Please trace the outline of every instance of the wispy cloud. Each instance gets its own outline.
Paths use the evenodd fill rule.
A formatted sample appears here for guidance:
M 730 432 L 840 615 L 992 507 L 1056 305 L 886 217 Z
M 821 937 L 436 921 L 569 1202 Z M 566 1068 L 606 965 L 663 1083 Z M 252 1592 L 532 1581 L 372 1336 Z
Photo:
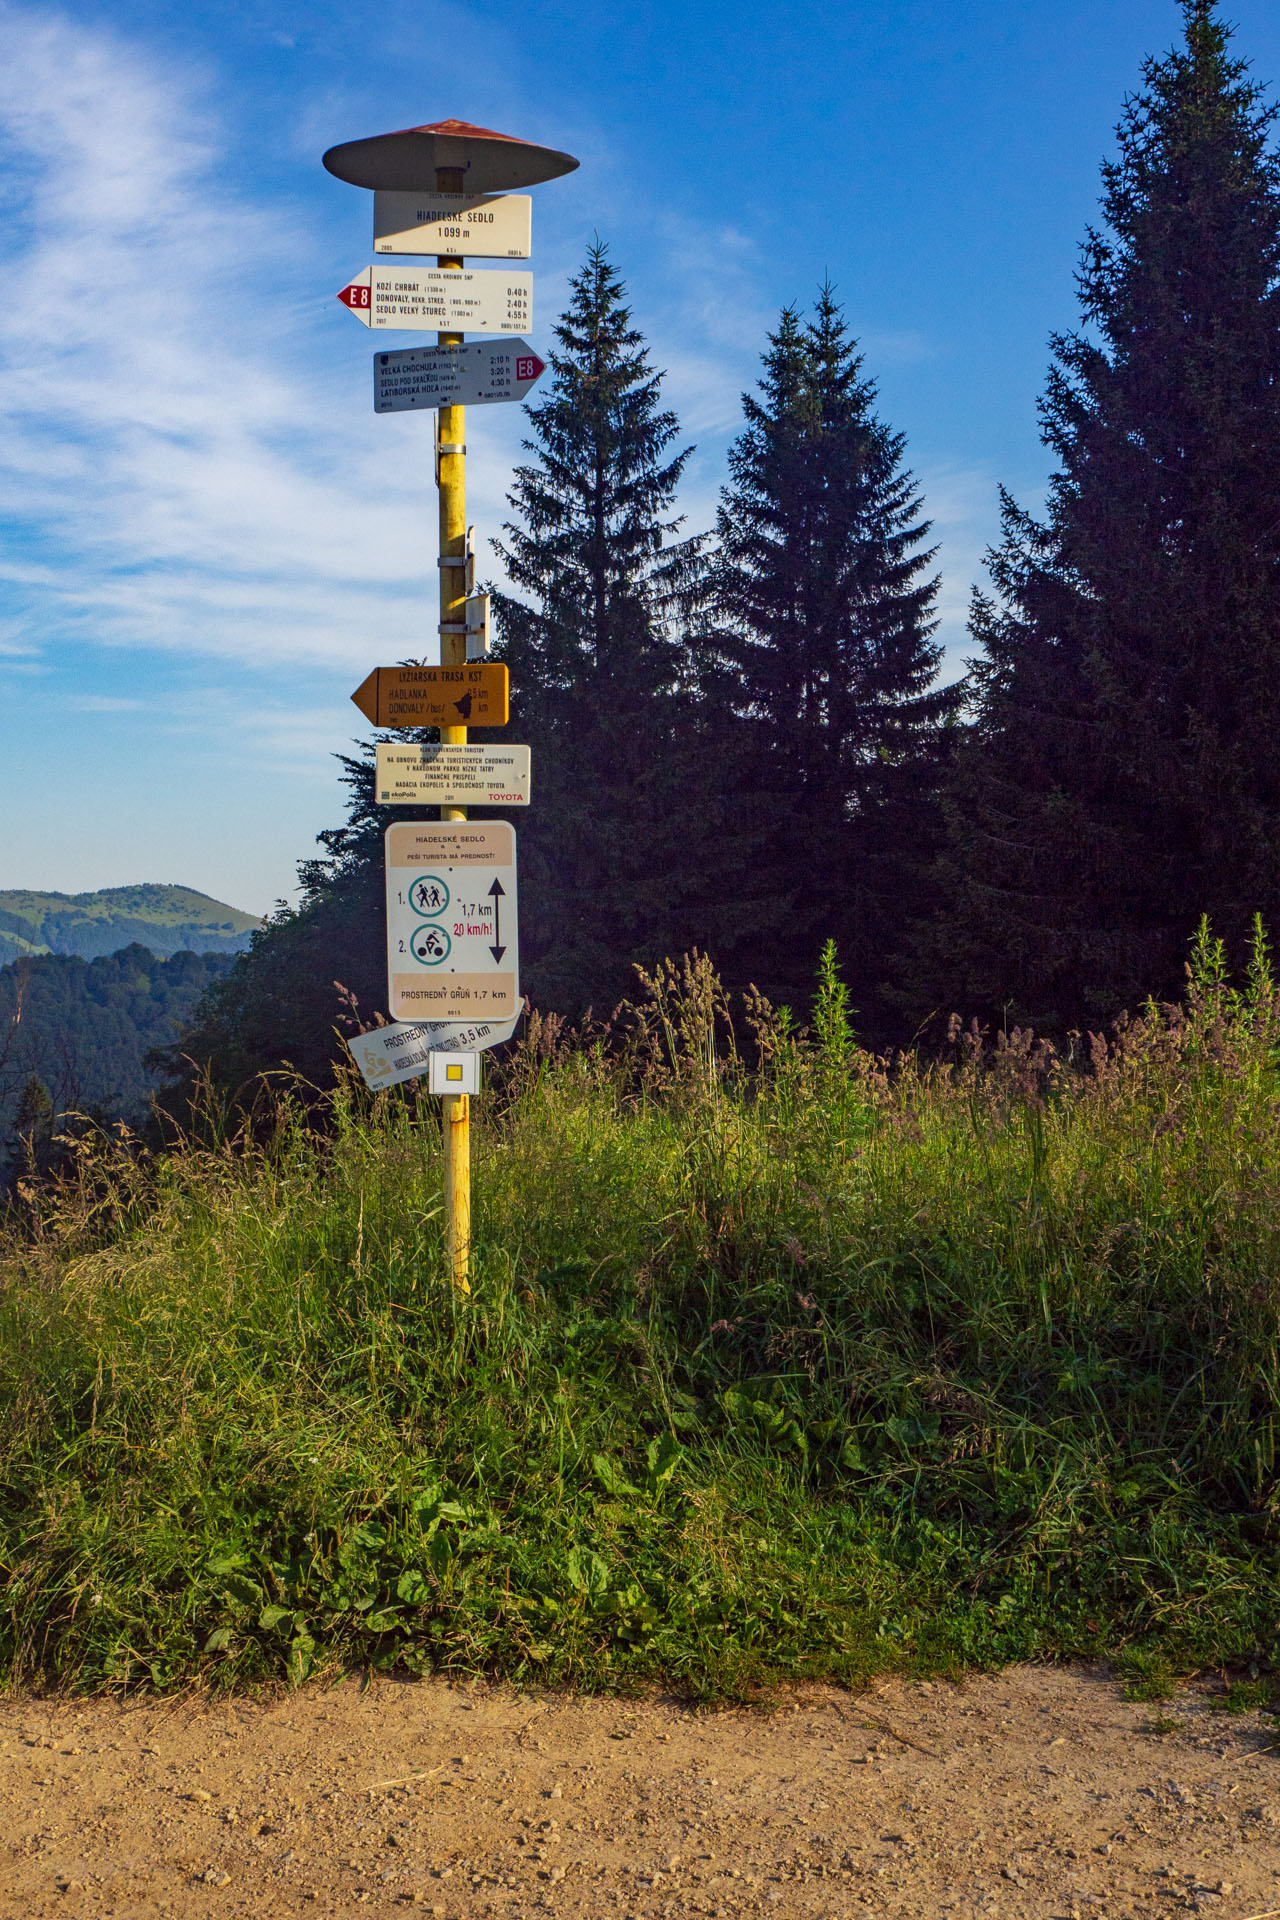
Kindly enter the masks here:
M 288 210 L 245 203 L 218 176 L 218 134 L 196 73 L 175 72 L 136 46 L 62 14 L 0 5 L 0 120 L 6 156 L 0 179 L 15 209 L 0 256 L 10 294 L 0 310 L 0 516 L 9 528 L 0 573 L 8 605 L 7 648 L 39 633 L 276 662 L 365 658 L 374 621 L 382 646 L 422 649 L 434 546 L 429 533 L 429 432 L 422 420 L 378 421 L 367 406 L 364 342 L 346 359 L 324 341 L 329 301 L 316 284 L 322 270 Z
M 0 307 L 0 653 L 6 672 L 38 670 L 64 639 L 291 671 L 310 665 L 349 668 L 434 650 L 435 538 L 429 416 L 374 418 L 369 395 L 372 338 L 336 310 L 331 293 L 360 255 L 335 270 L 290 204 L 244 197 L 219 165 L 225 138 L 204 75 L 68 13 L 0 2 L 0 184 L 11 212 L 0 255 L 10 297 Z M 741 393 L 755 384 L 773 312 L 757 240 L 729 222 L 713 233 L 668 206 L 655 211 L 615 181 L 616 215 L 644 231 L 670 299 L 637 314 L 686 437 L 699 443 L 681 500 L 690 532 L 712 524 L 727 445 L 741 424 Z M 984 474 L 925 471 L 927 505 L 943 541 L 945 632 L 955 643 L 990 518 L 990 482 Z M 468 486 L 483 542 L 498 531 L 525 421 L 515 408 L 492 407 L 472 442 Z M 538 259 L 538 333 L 545 338 L 577 260 L 563 234 Z M 871 363 L 928 355 L 928 340 L 909 335 L 863 338 Z M 300 126 L 316 103 L 299 102 Z

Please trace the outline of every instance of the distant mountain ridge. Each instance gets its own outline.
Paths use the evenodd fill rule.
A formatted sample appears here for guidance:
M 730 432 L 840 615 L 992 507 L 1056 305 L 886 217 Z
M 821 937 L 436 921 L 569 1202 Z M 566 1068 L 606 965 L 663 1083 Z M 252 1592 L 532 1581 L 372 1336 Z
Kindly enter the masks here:
M 230 954 L 244 950 L 262 920 L 185 886 L 147 883 L 73 895 L 22 889 L 0 890 L 0 966 L 26 956 L 60 953 L 93 960 L 138 943 L 162 959 L 183 951 Z

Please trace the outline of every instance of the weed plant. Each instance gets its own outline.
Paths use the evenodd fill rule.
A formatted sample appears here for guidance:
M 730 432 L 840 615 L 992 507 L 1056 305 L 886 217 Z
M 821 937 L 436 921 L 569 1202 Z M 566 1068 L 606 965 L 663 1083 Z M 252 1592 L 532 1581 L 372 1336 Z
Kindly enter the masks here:
M 541 1020 L 477 1107 L 474 1284 L 460 1297 L 444 1277 L 437 1109 L 413 1087 L 374 1097 L 344 1082 L 320 1127 L 300 1097 L 277 1090 L 269 1126 L 196 1138 L 159 1158 L 80 1143 L 75 1175 L 24 1200 L 0 1253 L 0 1534 L 4 1661 L 14 1682 L 224 1686 L 370 1664 L 614 1687 L 664 1682 L 693 1697 L 745 1696 L 779 1681 L 1107 1652 L 1150 1694 L 1172 1670 L 1214 1664 L 1268 1672 L 1278 1644 L 1276 1410 L 1280 1338 L 1280 1004 L 1260 930 L 1247 984 L 1228 985 L 1219 947 L 1202 929 L 1183 1006 L 1147 1008 L 1107 1038 L 1086 1035 L 1063 1052 L 1020 1031 L 989 1040 L 953 1021 L 946 1059 L 881 1061 L 860 1050 L 830 952 L 808 1029 L 750 999 L 734 1034 L 723 992 L 703 961 L 661 967 L 611 1029 L 575 1037 Z

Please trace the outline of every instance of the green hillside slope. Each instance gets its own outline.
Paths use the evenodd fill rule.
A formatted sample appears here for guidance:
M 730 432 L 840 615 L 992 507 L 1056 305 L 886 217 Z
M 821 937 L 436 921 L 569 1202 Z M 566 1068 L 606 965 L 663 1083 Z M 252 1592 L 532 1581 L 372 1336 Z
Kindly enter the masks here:
M 165 959 L 136 944 L 89 961 L 73 955 L 40 954 L 0 968 L 0 1169 L 4 1165 L 14 1138 L 14 1123 L 24 1091 L 37 1080 L 52 1104 L 52 1119 L 72 1109 L 137 1122 L 144 1117 L 154 1080 L 144 1063 L 152 1047 L 171 1045 L 191 1019 L 203 991 L 232 964 L 232 955 L 183 952 Z
M 150 1166 L 99 1151 L 58 1194 L 34 1195 L 0 1225 L 0 1664 L 7 1685 L 200 1691 L 373 1670 L 497 1676 L 542 1689 L 573 1685 L 760 1700 L 775 1684 L 864 1683 L 878 1672 L 1112 1657 L 1139 1698 L 1161 1693 L 1174 1670 L 1252 1669 L 1254 1694 L 1280 1711 L 1280 1555 L 1275 1426 L 1280 1357 L 1280 992 L 1259 949 L 1245 994 L 1224 985 L 1207 941 L 1184 1008 L 1153 1007 L 1074 1060 L 1020 1033 L 989 1048 L 971 1031 L 947 1060 L 883 1062 L 857 1048 L 830 968 L 808 1035 L 750 1002 L 756 1068 L 727 1048 L 726 1005 L 705 968 L 665 969 L 649 1002 L 605 1043 L 547 1032 L 487 1071 L 501 1085 L 476 1104 L 472 1287 L 455 1291 L 442 1235 L 440 1110 L 409 1088 L 371 1096 L 348 1077 L 320 1124 L 275 1081 L 271 1126 L 169 1152 Z M 830 1893 L 814 1915 L 854 1912 Z
M 162 958 L 184 951 L 233 953 L 244 949 L 260 919 L 183 885 L 143 884 L 74 895 L 23 889 L 0 890 L 0 965 L 28 954 L 55 953 L 90 959 L 116 952 L 132 943 L 140 943 Z

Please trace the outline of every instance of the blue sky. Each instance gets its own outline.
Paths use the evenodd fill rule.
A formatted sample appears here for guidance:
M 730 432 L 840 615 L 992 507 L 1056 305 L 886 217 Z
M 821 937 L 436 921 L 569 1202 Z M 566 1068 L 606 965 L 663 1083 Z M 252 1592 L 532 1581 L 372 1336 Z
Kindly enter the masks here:
M 741 404 L 776 312 L 831 275 L 880 388 L 882 414 L 904 432 L 942 546 L 944 636 L 960 659 L 966 599 L 996 525 L 997 484 L 1034 504 L 1048 471 L 1034 423 L 1050 331 L 1074 323 L 1073 268 L 1121 103 L 1146 54 L 1171 44 L 1180 16 L 1169 0 L 798 2 L 532 0 L 223 3 L 0 5 L 0 107 L 5 292 L 0 320 L 0 885 L 80 890 L 144 880 L 180 881 L 257 911 L 292 891 L 295 864 L 342 812 L 333 756 L 364 730 L 348 695 L 372 666 L 427 651 L 436 575 L 429 416 L 373 416 L 370 335 L 332 296 L 370 257 L 371 197 L 324 174 L 319 153 L 335 141 L 454 115 L 573 151 L 579 172 L 534 190 L 535 344 L 542 344 L 592 233 L 608 239 L 694 454 L 681 500 L 691 530 L 709 525 Z M 482 540 L 497 532 L 522 425 L 518 407 L 488 406 L 468 420 L 470 507 Z M 1280 10 L 1249 0 L 1229 10 L 1258 78 L 1280 80 Z

